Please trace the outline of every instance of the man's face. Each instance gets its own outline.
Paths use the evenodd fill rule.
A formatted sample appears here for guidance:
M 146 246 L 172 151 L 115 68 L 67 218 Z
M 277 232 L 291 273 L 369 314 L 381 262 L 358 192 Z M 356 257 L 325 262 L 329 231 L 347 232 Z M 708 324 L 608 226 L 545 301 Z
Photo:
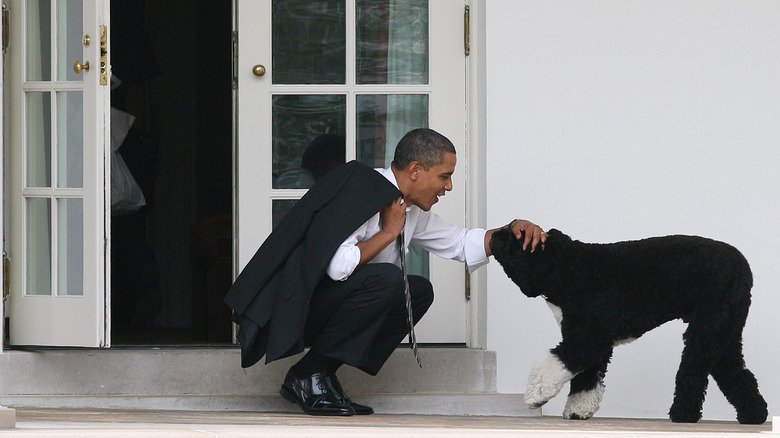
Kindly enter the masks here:
M 452 176 L 454 172 L 456 163 L 456 155 L 449 152 L 445 152 L 443 162 L 426 170 L 421 166 L 417 169 L 416 174 L 410 193 L 405 193 L 405 201 L 413 204 L 425 211 L 429 211 L 433 205 L 437 202 L 439 197 L 445 195 L 446 191 L 452 190 Z

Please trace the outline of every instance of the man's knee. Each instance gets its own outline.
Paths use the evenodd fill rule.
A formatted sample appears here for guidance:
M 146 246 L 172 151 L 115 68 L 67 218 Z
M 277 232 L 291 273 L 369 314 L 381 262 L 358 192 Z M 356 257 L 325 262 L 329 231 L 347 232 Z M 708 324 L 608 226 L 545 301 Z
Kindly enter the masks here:
M 378 263 L 376 264 L 368 264 L 360 269 L 367 269 L 364 284 L 367 290 L 371 290 L 374 295 L 393 306 L 398 304 L 403 305 L 405 285 L 402 272 L 396 265 L 387 263 Z M 427 278 L 415 275 L 409 275 L 408 277 L 411 298 L 413 306 L 418 314 L 424 314 L 432 304 L 434 299 L 434 293 L 432 284 Z
M 424 313 L 432 305 L 434 298 L 434 294 L 433 287 L 430 281 L 424 277 L 412 275 L 408 277 L 410 285 L 410 292 L 412 296 L 413 306 L 417 309 L 421 309 Z

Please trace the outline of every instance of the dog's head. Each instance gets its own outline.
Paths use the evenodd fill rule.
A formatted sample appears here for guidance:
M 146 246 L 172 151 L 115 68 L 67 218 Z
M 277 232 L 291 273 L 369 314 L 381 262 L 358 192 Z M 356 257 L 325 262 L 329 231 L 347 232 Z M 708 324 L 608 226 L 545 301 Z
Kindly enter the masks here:
M 530 245 L 523 251 L 524 234 L 519 240 L 509 228 L 496 231 L 492 236 L 489 245 L 494 258 L 499 262 L 510 279 L 519 286 L 522 292 L 529 297 L 535 297 L 545 293 L 545 283 L 551 274 L 556 262 L 557 255 L 562 248 L 571 243 L 571 239 L 561 232 L 555 229 L 549 230 L 543 249 L 541 243 L 532 254 Z

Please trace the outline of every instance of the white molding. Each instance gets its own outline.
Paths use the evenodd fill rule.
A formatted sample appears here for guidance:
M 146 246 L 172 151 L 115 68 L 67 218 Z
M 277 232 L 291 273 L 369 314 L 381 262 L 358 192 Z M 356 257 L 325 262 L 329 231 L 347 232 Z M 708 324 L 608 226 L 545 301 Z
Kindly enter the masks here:
M 4 217 L 5 213 L 5 189 L 4 185 L 5 175 L 5 147 L 6 143 L 4 125 L 5 127 L 4 108 L 5 104 L 4 93 L 4 74 L 0 74 L 0 176 L 0 230 L 2 230 L 2 252 L 5 253 L 5 241 L 6 233 Z M 4 314 L 5 306 L 5 300 L 0 300 L 0 354 L 3 354 L 3 347 L 5 336 L 4 330 L 5 326 L 5 318 Z M 4 272 L 0 263 L 0 285 L 4 284 Z M 4 60 L 4 56 L 0 56 L 0 72 L 4 72 L 3 64 Z M 2 24 L 3 20 L 0 20 L 0 31 L 2 31 Z
M 485 0 L 473 0 L 465 2 L 470 8 L 470 52 L 467 67 L 467 122 L 466 175 L 467 181 L 466 208 L 466 227 L 476 227 L 490 228 L 487 223 L 486 188 L 486 104 L 485 21 Z M 487 348 L 487 271 L 484 267 L 470 274 L 471 301 L 469 305 L 470 321 L 469 348 Z

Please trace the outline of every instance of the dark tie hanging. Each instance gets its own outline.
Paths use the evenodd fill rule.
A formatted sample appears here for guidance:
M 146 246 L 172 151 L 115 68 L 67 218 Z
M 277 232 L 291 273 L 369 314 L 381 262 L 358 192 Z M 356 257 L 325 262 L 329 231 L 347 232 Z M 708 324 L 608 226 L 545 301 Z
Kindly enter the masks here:
M 420 360 L 414 329 L 414 318 L 412 309 L 411 296 L 410 292 L 405 259 L 405 240 L 404 235 L 405 223 L 403 228 L 397 239 L 400 256 L 400 262 L 403 275 L 405 290 L 405 301 L 407 312 L 407 318 L 409 326 L 409 337 L 411 348 L 417 361 L 418 365 L 422 368 L 421 360 Z

